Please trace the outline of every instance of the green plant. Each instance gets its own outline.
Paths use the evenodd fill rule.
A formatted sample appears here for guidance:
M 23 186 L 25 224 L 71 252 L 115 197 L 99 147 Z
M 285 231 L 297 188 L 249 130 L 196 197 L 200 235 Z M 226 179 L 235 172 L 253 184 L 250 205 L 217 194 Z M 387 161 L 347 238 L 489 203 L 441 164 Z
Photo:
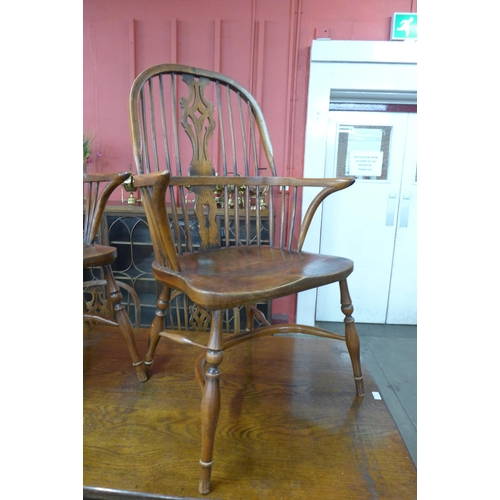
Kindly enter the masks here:
M 83 163 L 84 169 L 88 165 L 93 162 L 92 153 L 92 143 L 95 137 L 95 134 L 91 134 L 85 133 L 83 136 Z M 96 152 L 95 154 L 96 160 L 102 157 L 102 153 Z

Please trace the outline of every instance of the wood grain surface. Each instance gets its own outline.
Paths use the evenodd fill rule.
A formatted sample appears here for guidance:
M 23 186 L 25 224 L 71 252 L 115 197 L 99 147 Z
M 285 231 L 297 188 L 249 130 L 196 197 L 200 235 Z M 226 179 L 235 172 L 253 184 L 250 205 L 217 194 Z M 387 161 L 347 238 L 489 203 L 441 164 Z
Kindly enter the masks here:
M 198 349 L 161 340 L 148 382 L 140 384 L 130 368 L 128 353 L 118 332 L 110 327 L 99 326 L 84 334 L 84 413 L 83 417 L 84 471 L 84 498 L 103 499 L 134 498 L 171 499 L 184 498 L 253 499 L 416 499 L 416 470 L 384 401 L 374 399 L 372 392 L 378 390 L 364 366 L 366 397 L 356 398 L 351 365 L 345 344 L 340 341 L 310 337 L 271 337 L 255 339 L 226 351 L 221 366 L 221 409 L 215 444 L 211 492 L 203 497 L 198 492 L 199 461 L 201 448 L 200 409 L 201 393 L 194 375 L 194 362 L 199 353 Z M 140 328 L 136 333 L 139 351 L 145 352 L 148 333 Z

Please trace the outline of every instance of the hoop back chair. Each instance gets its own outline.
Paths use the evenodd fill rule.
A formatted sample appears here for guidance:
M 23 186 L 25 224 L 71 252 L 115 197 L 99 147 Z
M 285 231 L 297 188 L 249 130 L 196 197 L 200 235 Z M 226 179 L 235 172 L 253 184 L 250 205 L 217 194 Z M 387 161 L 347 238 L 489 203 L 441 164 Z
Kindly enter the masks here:
M 326 197 L 351 185 L 354 179 L 303 179 L 277 176 L 272 149 L 263 115 L 254 98 L 242 87 L 230 78 L 214 72 L 184 66 L 164 64 L 147 69 L 137 77 L 131 89 L 129 111 L 133 151 L 138 175 L 133 175 L 132 186 L 140 190 L 155 253 L 152 271 L 161 288 L 151 329 L 145 362 L 147 368 L 151 364 L 160 337 L 200 348 L 201 352 L 195 365 L 195 374 L 202 391 L 201 414 L 202 435 L 201 470 L 198 490 L 203 494 L 209 493 L 215 435 L 220 406 L 219 367 L 226 349 L 253 338 L 266 335 L 300 333 L 345 341 L 351 358 L 357 396 L 364 395 L 359 340 L 352 315 L 353 310 L 346 280 L 354 268 L 350 259 L 303 252 L 302 247 L 314 213 Z M 339 283 L 345 331 L 342 335 L 311 326 L 292 324 L 271 324 L 256 304 L 335 282 Z M 187 297 L 188 321 L 181 326 L 165 327 L 165 319 L 173 301 L 180 296 Z M 230 332 L 225 331 L 224 320 L 227 310 L 245 311 L 245 319 Z M 302 218 L 299 208 L 304 189 L 314 189 L 313 199 Z
M 96 239 L 106 203 L 114 190 L 126 180 L 130 178 L 130 172 L 106 174 L 99 173 L 93 174 L 83 174 L 84 196 L 83 264 L 84 268 L 96 267 L 101 268 L 103 277 L 102 283 L 106 290 L 106 296 L 113 306 L 112 317 L 107 315 L 95 305 L 84 304 L 83 322 L 97 322 L 119 327 L 131 357 L 138 378 L 141 382 L 147 380 L 147 376 L 144 365 L 137 349 L 134 337 L 134 331 L 129 317 L 122 302 L 122 294 L 112 272 L 111 265 L 117 257 L 117 250 L 113 247 L 97 244 Z M 95 283 L 84 283 L 84 287 L 95 285 Z

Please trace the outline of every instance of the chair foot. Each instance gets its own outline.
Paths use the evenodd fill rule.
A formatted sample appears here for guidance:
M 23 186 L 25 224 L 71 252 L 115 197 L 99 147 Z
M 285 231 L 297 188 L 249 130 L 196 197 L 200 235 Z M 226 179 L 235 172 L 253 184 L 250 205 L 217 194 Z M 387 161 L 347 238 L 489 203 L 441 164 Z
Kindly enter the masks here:
M 148 348 L 144 358 L 144 364 L 146 373 L 150 373 L 151 365 L 153 364 L 155 352 L 160 339 L 159 334 L 160 330 L 156 329 L 153 324 L 150 331 L 148 344 Z
M 140 382 L 144 382 L 148 379 L 145 367 L 142 361 L 138 363 L 133 363 L 134 368 L 135 368 L 138 379 Z
M 223 360 L 222 339 L 222 322 L 223 318 L 222 311 L 218 310 L 213 313 L 210 337 L 208 344 L 209 347 L 205 354 L 206 364 L 208 367 L 205 373 L 205 381 L 201 404 L 201 427 L 202 445 L 200 462 L 201 468 L 199 479 L 199 493 L 204 494 L 209 493 L 212 467 L 214 446 L 216 429 L 220 411 L 220 373 L 219 366 Z
M 199 492 L 204 495 L 210 493 L 211 484 L 211 480 L 212 462 L 208 463 L 203 463 L 205 462 L 200 461 L 201 467 L 199 482 Z
M 145 360 L 144 363 L 145 370 L 146 374 L 148 374 L 150 370 L 151 366 L 153 362 L 152 358 L 151 360 Z
M 345 339 L 348 351 L 351 359 L 356 389 L 356 396 L 365 396 L 363 377 L 361 368 L 360 349 L 359 338 L 352 313 L 354 309 L 350 297 L 347 282 L 344 280 L 339 282 L 341 295 L 342 312 L 343 312 L 345 316 L 344 320 L 345 330 Z
M 132 364 L 135 369 L 139 381 L 143 382 L 147 380 L 147 375 L 136 345 L 133 326 L 122 302 L 122 295 L 114 277 L 110 264 L 103 267 L 107 285 L 109 297 L 112 303 L 117 324 L 132 359 Z
M 220 373 L 218 366 L 222 360 L 222 351 L 208 351 L 207 356 L 210 367 L 206 373 L 206 381 L 203 393 L 201 406 L 202 434 L 202 450 L 200 462 L 201 467 L 199 483 L 199 492 L 206 495 L 210 490 L 210 483 L 212 467 L 212 462 L 216 430 L 220 407 L 220 392 L 219 379 Z
M 363 377 L 362 376 L 360 377 L 354 377 L 356 389 L 356 395 L 360 397 L 363 397 L 365 394 Z

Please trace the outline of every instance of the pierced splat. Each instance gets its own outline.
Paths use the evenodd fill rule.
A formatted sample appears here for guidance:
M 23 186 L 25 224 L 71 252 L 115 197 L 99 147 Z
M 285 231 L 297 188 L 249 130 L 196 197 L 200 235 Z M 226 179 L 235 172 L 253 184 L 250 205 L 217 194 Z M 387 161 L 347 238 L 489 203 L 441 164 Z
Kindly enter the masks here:
M 215 128 L 215 122 L 213 116 L 214 107 L 212 102 L 207 100 L 204 95 L 204 91 L 210 80 L 202 77 L 195 79 L 193 75 L 185 75 L 181 78 L 189 87 L 189 94 L 188 98 L 181 98 L 180 102 L 183 112 L 181 119 L 181 124 L 189 137 L 193 148 L 193 157 L 188 172 L 189 176 L 196 175 L 204 175 L 206 176 L 215 175 L 215 170 L 211 162 L 208 157 L 208 142 L 212 135 Z
M 201 250 L 220 247 L 219 234 L 216 221 L 216 215 L 217 207 L 213 192 L 214 187 L 199 187 L 200 191 L 196 195 L 194 207 L 194 212 L 198 220 L 199 228 L 199 232 L 201 240 Z
M 207 86 L 210 82 L 208 78 L 201 77 L 197 79 L 192 75 L 185 75 L 181 78 L 189 86 L 189 97 L 181 98 L 180 102 L 183 112 L 181 119 L 181 123 L 191 142 L 193 150 L 193 157 L 188 172 L 189 176 L 215 176 L 215 170 L 208 156 L 208 144 L 215 128 L 215 121 L 213 117 L 214 104 L 206 99 L 204 93 Z M 192 186 L 189 190 L 196 194 L 194 210 L 198 220 L 200 235 L 202 242 L 201 248 L 206 249 L 220 246 L 216 223 L 216 205 L 213 194 L 215 187 Z
M 203 332 L 201 331 L 206 331 L 210 328 L 211 317 L 210 313 L 203 308 L 195 304 L 193 304 L 189 309 L 190 312 L 189 321 L 190 326 L 196 331 Z

